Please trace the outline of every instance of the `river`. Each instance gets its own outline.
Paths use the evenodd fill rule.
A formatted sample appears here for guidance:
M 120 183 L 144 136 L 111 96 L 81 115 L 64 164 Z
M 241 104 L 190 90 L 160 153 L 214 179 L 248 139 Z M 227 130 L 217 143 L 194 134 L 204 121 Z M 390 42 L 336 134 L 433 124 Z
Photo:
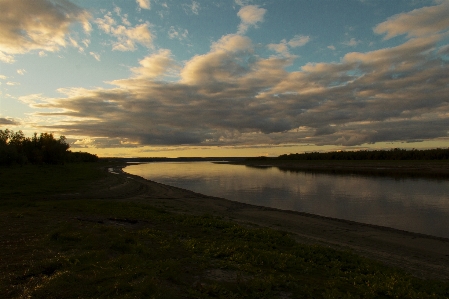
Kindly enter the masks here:
M 401 179 L 388 177 L 328 174 L 299 171 L 282 171 L 275 167 L 257 168 L 240 165 L 220 164 L 209 162 L 159 162 L 127 166 L 123 171 L 157 182 L 190 190 L 203 194 L 255 205 L 304 212 L 323 216 L 383 226 L 435 236 L 449 238 L 449 180 L 405 178 Z

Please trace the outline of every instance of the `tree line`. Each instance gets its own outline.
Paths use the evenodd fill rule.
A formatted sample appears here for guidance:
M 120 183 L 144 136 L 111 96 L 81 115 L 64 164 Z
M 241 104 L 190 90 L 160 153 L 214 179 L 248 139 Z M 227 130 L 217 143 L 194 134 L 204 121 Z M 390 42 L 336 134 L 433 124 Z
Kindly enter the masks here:
M 65 136 L 61 136 L 57 140 L 52 133 L 41 133 L 39 136 L 36 132 L 32 137 L 25 137 L 22 131 L 15 132 L 8 129 L 5 130 L 0 130 L 0 165 L 9 165 L 17 163 L 21 165 L 29 163 L 34 164 L 63 164 L 66 162 L 94 162 L 98 160 L 98 156 L 84 152 L 72 152 L 69 150 L 70 146 L 67 142 Z
M 449 160 L 449 149 L 444 149 L 438 148 L 434 149 L 420 150 L 416 149 L 408 150 L 395 148 L 390 150 L 373 150 L 351 151 L 338 151 L 322 153 L 316 152 L 297 154 L 285 154 L 278 157 L 278 159 L 285 160 Z

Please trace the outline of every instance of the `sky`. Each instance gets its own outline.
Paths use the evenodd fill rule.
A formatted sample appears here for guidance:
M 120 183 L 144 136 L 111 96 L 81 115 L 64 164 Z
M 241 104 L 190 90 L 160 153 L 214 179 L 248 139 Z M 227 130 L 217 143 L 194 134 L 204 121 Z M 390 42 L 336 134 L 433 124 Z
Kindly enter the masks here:
M 21 130 L 28 136 L 35 132 L 48 132 L 66 136 L 72 151 L 86 151 L 100 156 L 145 157 L 269 156 L 316 151 L 449 147 L 449 0 L 396 0 L 388 1 L 366 0 L 222 0 L 175 1 L 171 0 L 0 0 L 0 129 Z

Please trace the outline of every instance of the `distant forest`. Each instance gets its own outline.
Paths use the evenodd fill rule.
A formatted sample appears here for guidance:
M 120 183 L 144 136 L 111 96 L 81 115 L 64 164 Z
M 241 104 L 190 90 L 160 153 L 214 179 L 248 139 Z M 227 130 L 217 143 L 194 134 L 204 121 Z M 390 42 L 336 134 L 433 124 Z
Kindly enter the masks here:
M 283 160 L 449 160 L 449 149 L 444 149 L 436 148 L 438 149 L 419 150 L 415 149 L 409 150 L 395 148 L 390 150 L 375 150 L 367 151 L 369 150 L 357 151 L 347 151 L 329 152 L 323 153 L 315 152 L 299 154 L 287 154 L 279 156 L 278 159 Z
M 98 157 L 92 154 L 83 152 L 73 152 L 69 151 L 70 145 L 66 142 L 66 138 L 61 135 L 59 139 L 55 139 L 52 133 L 41 133 L 39 136 L 36 132 L 32 137 L 25 137 L 22 131 L 14 132 L 7 129 L 5 130 L 0 130 L 0 165 L 20 164 L 21 165 L 29 163 L 34 164 L 63 164 L 66 162 L 94 162 L 98 161 Z

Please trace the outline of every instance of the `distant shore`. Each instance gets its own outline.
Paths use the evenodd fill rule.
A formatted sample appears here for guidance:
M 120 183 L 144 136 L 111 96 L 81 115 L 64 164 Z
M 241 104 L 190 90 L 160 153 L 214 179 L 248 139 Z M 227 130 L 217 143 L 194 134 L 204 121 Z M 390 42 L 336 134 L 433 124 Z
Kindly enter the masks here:
M 271 159 L 250 159 L 239 161 L 230 161 L 229 163 L 234 164 L 245 165 L 251 167 L 277 167 L 281 170 L 290 171 L 301 171 L 327 173 L 340 174 L 350 174 L 391 176 L 400 177 L 416 177 L 449 179 L 449 160 L 315 160 L 289 160 Z

